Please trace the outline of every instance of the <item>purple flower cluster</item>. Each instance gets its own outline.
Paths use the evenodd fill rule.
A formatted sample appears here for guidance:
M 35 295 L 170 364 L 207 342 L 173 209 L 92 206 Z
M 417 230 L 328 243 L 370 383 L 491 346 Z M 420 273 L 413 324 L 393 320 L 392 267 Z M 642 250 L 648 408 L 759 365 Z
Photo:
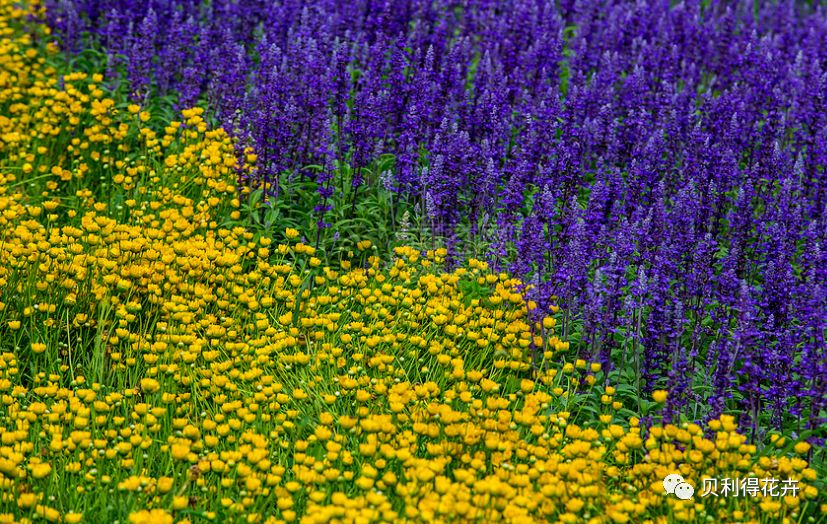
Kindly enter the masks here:
M 124 68 L 133 94 L 176 93 L 184 106 L 204 96 L 223 125 L 259 154 L 259 182 L 297 173 L 317 180 L 320 215 L 329 207 L 339 166 L 348 165 L 354 189 L 364 182 L 359 173 L 381 154 L 394 154 L 392 189 L 428 211 L 435 231 L 451 242 L 458 224 L 492 216 L 499 234 L 491 257 L 535 282 L 531 292 L 544 307 L 554 302 L 566 310 L 565 330 L 582 329 L 583 349 L 611 369 L 622 358 L 639 358 L 644 389 L 671 389 L 666 412 L 674 416 L 702 403 L 711 417 L 735 406 L 755 422 L 760 413 L 799 418 L 802 430 L 824 424 L 827 407 L 827 57 L 827 10 L 788 0 L 773 2 L 555 0 L 398 0 L 212 0 L 48 0 L 48 18 L 69 51 L 91 44 L 104 46 L 114 69 Z M 695 388 L 699 375 L 707 387 Z

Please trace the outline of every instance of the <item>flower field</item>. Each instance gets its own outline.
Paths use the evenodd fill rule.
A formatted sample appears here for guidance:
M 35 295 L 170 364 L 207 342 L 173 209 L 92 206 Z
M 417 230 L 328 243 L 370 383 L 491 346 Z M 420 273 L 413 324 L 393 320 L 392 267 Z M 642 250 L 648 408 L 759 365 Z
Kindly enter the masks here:
M 825 445 L 827 434 L 827 262 L 823 253 L 827 232 L 827 13 L 817 7 L 788 3 L 727 9 L 712 3 L 498 2 L 337 2 L 0 0 L 0 522 L 122 523 L 301 522 L 817 523 L 827 516 Z M 751 479 L 739 494 L 708 494 L 708 479 Z M 666 486 L 674 474 L 695 490 L 685 498 Z M 705 50 L 698 58 L 675 46 L 679 40 Z M 788 89 L 767 87 L 782 78 L 795 78 Z M 783 488 L 767 491 L 768 478 Z

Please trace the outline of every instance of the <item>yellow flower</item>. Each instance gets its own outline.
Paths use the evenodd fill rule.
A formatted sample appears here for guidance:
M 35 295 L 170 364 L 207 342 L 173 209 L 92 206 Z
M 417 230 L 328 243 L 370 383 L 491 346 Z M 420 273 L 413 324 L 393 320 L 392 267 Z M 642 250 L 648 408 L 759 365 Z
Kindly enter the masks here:
M 374 480 L 370 478 L 364 477 L 360 477 L 354 482 L 358 487 L 363 490 L 367 490 L 374 486 Z
M 45 352 L 46 348 L 46 344 L 42 343 L 31 343 L 31 348 L 34 353 L 39 354 Z
M 169 477 L 162 477 L 158 479 L 157 488 L 160 493 L 167 493 L 172 490 L 173 484 L 173 479 Z
M 47 463 L 43 463 L 32 466 L 31 470 L 33 478 L 37 479 L 41 479 L 49 475 L 52 470 L 51 466 Z
M 190 453 L 190 447 L 182 444 L 174 444 L 172 447 L 172 457 L 176 460 L 186 460 Z
M 796 444 L 795 445 L 793 449 L 794 449 L 795 453 L 800 454 L 798 455 L 803 455 L 808 453 L 811 447 L 810 444 L 805 441 L 803 441 Z
M 667 400 L 668 394 L 668 392 L 664 390 L 657 390 L 653 392 L 652 396 L 655 402 L 659 403 L 663 403 Z
M 332 436 L 332 432 L 326 427 L 322 426 L 318 426 L 315 430 L 314 434 L 316 438 L 322 441 L 328 441 Z
M 34 506 L 38 499 L 38 496 L 34 493 L 24 493 L 18 496 L 17 505 L 21 508 L 25 509 Z
M 162 509 L 155 509 L 151 510 L 143 510 L 131 513 L 128 518 L 129 522 L 132 524 L 173 524 L 174 520 L 172 516 Z
M 159 391 L 160 385 L 157 380 L 150 378 L 144 378 L 140 380 L 140 387 L 143 392 L 148 393 L 153 393 Z
M 484 378 L 480 383 L 480 385 L 485 392 L 488 393 L 495 390 L 499 389 L 498 384 L 490 379 Z

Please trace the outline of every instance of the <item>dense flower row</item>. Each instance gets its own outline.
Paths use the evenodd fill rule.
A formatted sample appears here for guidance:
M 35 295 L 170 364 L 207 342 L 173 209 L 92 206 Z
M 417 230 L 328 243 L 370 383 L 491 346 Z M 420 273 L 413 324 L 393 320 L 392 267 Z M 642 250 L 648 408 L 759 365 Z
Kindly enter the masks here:
M 288 186 L 305 164 L 317 165 L 319 227 L 333 200 L 357 199 L 362 170 L 384 152 L 394 155 L 393 174 L 380 182 L 400 195 L 398 202 L 420 202 L 434 233 L 445 236 L 456 255 L 456 226 L 492 241 L 492 259 L 534 283 L 533 297 L 543 305 L 554 301 L 565 308 L 564 333 L 578 333 L 581 346 L 610 370 L 630 351 L 642 351 L 641 383 L 646 391 L 670 388 L 669 412 L 715 417 L 733 407 L 750 414 L 740 422 L 756 430 L 769 426 L 815 431 L 825 422 L 827 396 L 825 337 L 827 298 L 825 166 L 827 162 L 827 19 L 824 8 L 799 2 L 604 1 L 450 2 L 357 2 L 273 0 L 193 1 L 47 1 L 47 16 L 69 51 L 97 42 L 107 50 L 111 71 L 120 71 L 139 100 L 152 91 L 177 93 L 185 106 L 204 94 L 221 123 L 259 155 L 255 179 Z M 704 376 L 703 390 L 691 385 Z
M 400 247 L 386 264 L 362 251 L 330 268 L 290 229 L 284 233 L 291 241 L 277 245 L 242 228 L 222 228 L 222 217 L 239 213 L 234 180 L 237 167 L 233 143 L 223 131 L 207 129 L 200 110 L 184 110 L 181 121 L 163 123 L 161 136 L 146 126 L 158 117 L 112 99 L 101 90 L 102 76 L 59 75 L 20 27 L 31 15 L 13 0 L 0 0 L 0 102 L 2 125 L 0 184 L 0 475 L 0 522 L 271 522 L 477 521 L 646 522 L 705 519 L 721 522 L 766 519 L 793 522 L 816 510 L 815 473 L 802 458 L 781 451 L 785 440 L 758 454 L 727 415 L 703 427 L 690 423 L 645 426 L 622 415 L 612 387 L 603 385 L 601 365 L 577 359 L 567 343 L 554 336 L 557 320 L 551 312 L 536 322 L 528 316 L 537 306 L 518 292 L 520 282 L 473 259 L 459 269 L 444 270 L 446 250 L 424 253 Z M 676 471 L 697 485 L 703 476 L 792 478 L 801 481 L 799 497 L 683 500 L 664 494 L 660 479 Z M 599 399 L 599 411 L 588 425 L 572 423 L 582 405 L 576 398 Z M 804 455 L 810 446 L 802 442 L 793 451 Z

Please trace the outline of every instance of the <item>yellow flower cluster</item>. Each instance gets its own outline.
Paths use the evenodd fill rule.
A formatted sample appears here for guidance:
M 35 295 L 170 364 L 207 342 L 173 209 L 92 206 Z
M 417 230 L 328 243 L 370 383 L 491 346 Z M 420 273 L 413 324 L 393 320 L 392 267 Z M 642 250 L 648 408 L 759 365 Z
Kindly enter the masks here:
M 107 98 L 98 75 L 58 75 L 31 34 L 43 36 L 48 30 L 21 31 L 32 13 L 13 0 L 0 0 L 0 449 L 0 522 L 296 522 L 541 522 L 796 521 L 817 496 L 814 473 L 803 459 L 757 453 L 726 416 L 705 429 L 693 424 L 642 429 L 636 419 L 623 420 L 613 390 L 594 385 L 599 365 L 570 358 L 568 344 L 554 336 L 554 316 L 532 324 L 517 281 L 476 261 L 449 273 L 440 268 L 446 253 L 399 248 L 388 263 L 368 254 L 370 242 L 360 242 L 353 258 L 325 265 L 294 229 L 285 231 L 290 243 L 276 246 L 243 227 L 222 227 L 225 218 L 239 219 L 235 151 L 224 131 L 208 129 L 201 110 L 184 111 L 180 122 L 155 122 L 149 110 Z M 774 477 L 800 480 L 799 497 L 683 500 L 663 493 L 662 478 L 677 471 L 698 488 L 702 477 Z M 575 424 L 567 402 L 586 388 L 602 396 L 602 412 L 591 424 Z

